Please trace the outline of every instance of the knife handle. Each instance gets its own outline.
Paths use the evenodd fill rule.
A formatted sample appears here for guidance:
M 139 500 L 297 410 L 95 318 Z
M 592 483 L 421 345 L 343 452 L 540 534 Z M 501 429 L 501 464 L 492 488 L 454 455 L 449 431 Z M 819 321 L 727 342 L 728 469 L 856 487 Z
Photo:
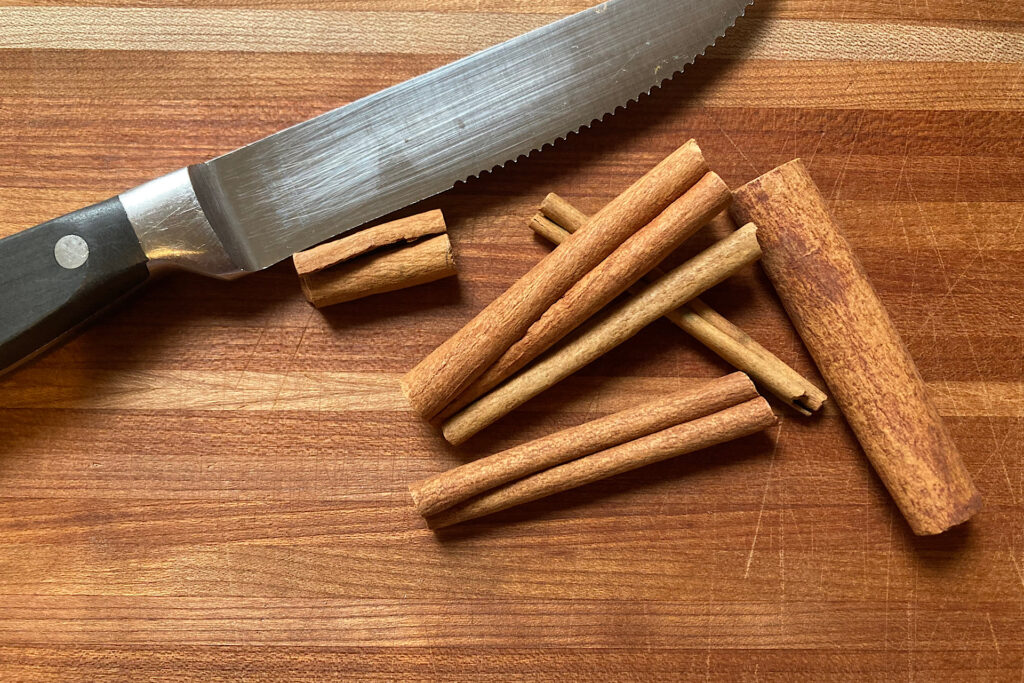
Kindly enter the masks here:
M 115 197 L 45 222 L 29 229 L 0 240 L 0 372 L 11 368 L 44 348 L 147 280 L 149 273 L 146 256 L 119 199 Z

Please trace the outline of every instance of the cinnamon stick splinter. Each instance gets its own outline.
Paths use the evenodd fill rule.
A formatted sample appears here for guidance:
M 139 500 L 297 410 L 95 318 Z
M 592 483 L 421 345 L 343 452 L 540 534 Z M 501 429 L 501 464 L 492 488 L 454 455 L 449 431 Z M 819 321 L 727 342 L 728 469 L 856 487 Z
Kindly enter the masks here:
M 590 220 L 574 239 L 549 254 L 462 328 L 433 351 L 401 379 L 403 392 L 415 411 L 425 418 L 432 418 L 453 400 L 515 342 L 521 338 L 535 321 L 576 282 L 603 260 L 637 230 L 646 225 L 709 171 L 697 144 L 691 140 L 674 152 L 607 205 Z
M 759 396 L 743 403 L 565 463 L 498 487 L 427 518 L 427 524 L 433 530 L 489 514 L 631 470 L 755 433 L 776 424 L 777 420 L 766 400 Z
M 637 296 L 603 313 L 567 341 L 443 423 L 442 430 L 444 437 L 452 444 L 459 444 L 512 410 L 636 334 L 648 324 L 729 276 L 741 267 L 755 261 L 760 255 L 754 224 L 748 224 L 644 288 Z
M 822 407 L 827 395 L 739 328 L 698 298 L 694 298 L 687 304 L 664 315 L 668 319 L 739 370 L 745 372 L 766 389 L 801 413 L 809 416 Z M 542 201 L 541 212 L 530 221 L 530 227 L 537 233 L 556 244 L 560 243 L 584 223 L 587 216 L 558 194 L 551 193 Z M 648 283 L 664 273 L 659 268 L 654 268 L 642 280 Z M 639 288 L 635 286 L 627 290 L 635 294 Z
M 491 456 L 470 462 L 411 485 L 410 490 L 416 508 L 423 517 L 434 515 L 471 497 L 538 471 L 564 463 L 733 406 L 756 397 L 757 391 L 745 374 L 737 372 L 726 376 L 602 418 L 540 438 Z

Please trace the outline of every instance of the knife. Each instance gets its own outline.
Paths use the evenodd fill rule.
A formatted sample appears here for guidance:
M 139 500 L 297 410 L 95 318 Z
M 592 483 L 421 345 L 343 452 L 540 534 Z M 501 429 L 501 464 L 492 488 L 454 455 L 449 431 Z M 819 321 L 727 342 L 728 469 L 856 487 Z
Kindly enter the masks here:
M 227 280 L 265 268 L 301 250 L 451 187 L 454 183 L 514 160 L 598 120 L 673 76 L 725 33 L 752 0 L 610 0 L 298 124 L 219 157 L 178 170 L 113 197 L 0 240 L 0 372 L 12 368 L 164 270 L 182 270 Z

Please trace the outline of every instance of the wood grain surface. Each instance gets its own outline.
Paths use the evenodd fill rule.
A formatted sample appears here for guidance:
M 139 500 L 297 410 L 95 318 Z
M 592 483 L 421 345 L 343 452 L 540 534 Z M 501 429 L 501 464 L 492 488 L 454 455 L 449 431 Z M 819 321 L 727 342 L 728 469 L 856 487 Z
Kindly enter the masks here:
M 435 679 L 1024 680 L 1024 15 L 1017 0 L 759 0 L 738 27 L 685 75 L 590 130 L 397 214 L 444 209 L 461 277 L 316 312 L 305 302 L 290 263 L 231 283 L 178 275 L 157 282 L 55 351 L 0 381 L 0 679 L 323 678 Z M 591 213 L 691 135 L 699 141 L 712 167 L 733 187 L 797 155 L 805 159 L 906 341 L 985 501 L 971 523 L 934 539 L 913 537 L 833 406 L 809 421 L 775 404 L 783 422 L 765 434 L 630 473 L 432 535 L 411 506 L 407 484 L 446 468 L 728 371 L 724 364 L 664 320 L 456 450 L 412 414 L 400 395 L 397 379 L 549 250 L 526 226 L 545 192 L 556 191 Z M 92 0 L 0 0 L 0 234 L 6 235 L 246 142 L 593 3 L 587 0 Z M 821 382 L 761 272 L 751 268 L 707 293 L 706 300 L 795 367 Z

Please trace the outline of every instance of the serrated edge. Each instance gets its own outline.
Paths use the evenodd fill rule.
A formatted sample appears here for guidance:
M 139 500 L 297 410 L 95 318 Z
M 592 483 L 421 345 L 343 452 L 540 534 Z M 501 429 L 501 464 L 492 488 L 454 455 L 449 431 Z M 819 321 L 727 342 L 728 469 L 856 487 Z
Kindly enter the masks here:
M 554 146 L 566 140 L 572 135 L 577 135 L 612 116 L 618 114 L 620 110 L 625 111 L 632 105 L 639 103 L 640 97 L 651 96 L 654 91 L 663 88 L 665 84 L 685 72 L 686 68 L 693 65 L 698 58 L 705 56 L 707 51 L 715 46 L 720 39 L 724 38 L 740 19 L 744 17 L 747 9 L 752 6 L 755 0 L 748 0 L 730 24 L 698 53 L 671 72 L 659 82 L 649 87 L 646 91 L 642 90 L 634 97 L 606 112 L 599 117 L 568 131 L 552 140 L 494 166 L 489 169 L 484 169 L 463 179 L 454 181 L 451 187 L 455 187 L 460 183 L 464 184 L 503 169 L 510 165 L 518 163 L 522 159 L 528 159 L 536 153 L 543 151 L 545 147 Z

